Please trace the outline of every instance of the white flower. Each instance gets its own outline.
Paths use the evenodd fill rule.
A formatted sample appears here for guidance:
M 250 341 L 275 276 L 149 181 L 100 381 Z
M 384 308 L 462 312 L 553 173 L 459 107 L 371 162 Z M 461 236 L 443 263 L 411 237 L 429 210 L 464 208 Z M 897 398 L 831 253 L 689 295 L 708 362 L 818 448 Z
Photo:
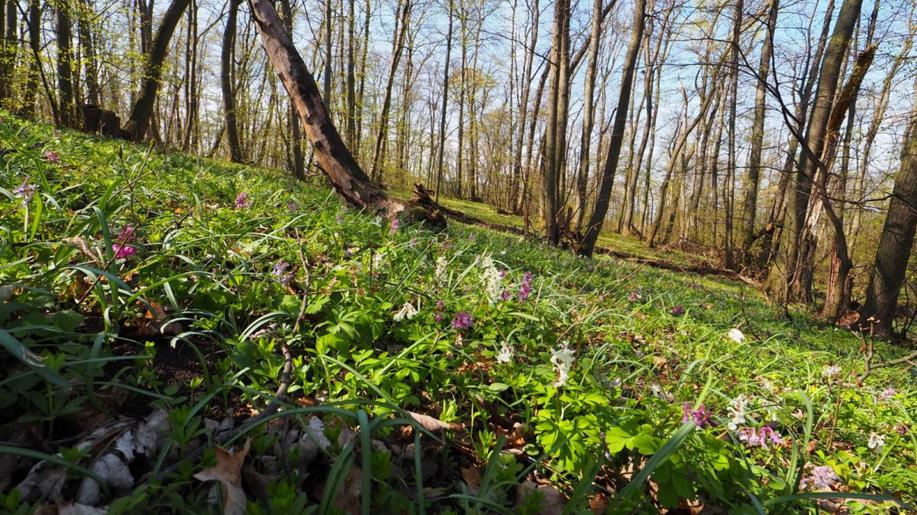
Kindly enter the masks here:
M 867 447 L 870 449 L 875 449 L 883 447 L 885 444 L 886 437 L 875 432 L 871 432 L 868 440 Z
M 554 366 L 557 374 L 557 379 L 553 385 L 557 387 L 563 386 L 569 378 L 569 372 L 572 367 L 574 360 L 574 351 L 569 348 L 565 341 L 560 348 L 553 350 L 550 360 Z
M 444 256 L 439 256 L 436 261 L 436 266 L 434 276 L 435 280 L 438 281 L 442 278 L 445 273 L 448 262 Z
M 491 257 L 488 254 L 481 259 L 481 270 L 485 291 L 489 302 L 493 304 L 499 301 L 503 290 L 502 283 L 502 278 Z
M 394 321 L 399 322 L 405 319 L 409 320 L 415 316 L 418 312 L 416 308 L 410 303 L 405 303 L 397 313 L 393 317 Z
M 510 345 L 506 342 L 504 342 L 501 347 L 501 351 L 497 354 L 496 359 L 497 362 L 503 364 L 508 364 L 512 359 L 514 355 L 514 351 Z
M 748 404 L 748 400 L 744 394 L 740 394 L 733 402 L 731 407 L 729 408 L 730 418 L 728 425 L 729 429 L 734 431 L 741 425 L 746 424 L 745 411 Z
M 745 340 L 745 336 L 742 331 L 737 328 L 733 328 L 728 331 L 727 336 L 732 340 L 737 343 L 741 343 Z
M 373 255 L 372 262 L 372 268 L 377 271 L 381 269 L 384 262 L 385 254 L 380 252 Z
M 841 370 L 840 366 L 836 365 L 830 365 L 832 366 L 827 366 L 823 368 L 822 375 L 826 378 L 831 378 L 835 377 L 840 374 Z

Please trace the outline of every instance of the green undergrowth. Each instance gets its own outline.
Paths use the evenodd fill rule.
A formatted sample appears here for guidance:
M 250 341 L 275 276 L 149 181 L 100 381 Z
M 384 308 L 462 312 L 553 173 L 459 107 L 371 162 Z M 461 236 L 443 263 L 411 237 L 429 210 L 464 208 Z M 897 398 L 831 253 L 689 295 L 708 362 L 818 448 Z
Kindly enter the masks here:
M 133 484 L 103 493 L 97 502 L 113 513 L 221 510 L 195 473 L 213 465 L 215 444 L 239 448 L 247 437 L 252 447 L 243 473 L 245 501 L 251 513 L 488 512 L 541 513 L 560 490 L 569 513 L 595 509 L 618 513 L 653 513 L 674 508 L 720 508 L 731 513 L 792 513 L 846 505 L 853 512 L 885 513 L 917 500 L 917 394 L 912 369 L 876 366 L 906 350 L 773 309 L 753 290 L 737 282 L 668 272 L 605 257 L 587 261 L 521 238 L 454 223 L 442 234 L 349 210 L 326 185 L 297 183 L 279 172 L 172 154 L 49 128 L 0 113 L 0 340 L 1 455 L 15 458 L 0 489 L 0 507 L 23 512 L 72 499 L 66 486 L 51 495 L 25 497 L 17 486 L 41 459 L 62 463 L 70 485 L 94 470 L 99 447 L 77 445 L 95 426 L 118 417 L 141 418 L 160 408 L 169 414 L 165 446 L 149 463 L 132 465 Z M 286 429 L 318 427 L 329 442 L 309 465 L 275 450 L 279 423 Z M 284 351 L 290 351 L 287 395 L 274 399 L 284 375 Z M 218 438 L 207 422 L 227 419 L 234 428 Z M 867 352 L 874 347 L 873 368 L 864 380 Z M 272 417 L 251 419 L 271 405 L 280 409 Z M 261 478 L 264 488 L 252 488 L 251 477 Z

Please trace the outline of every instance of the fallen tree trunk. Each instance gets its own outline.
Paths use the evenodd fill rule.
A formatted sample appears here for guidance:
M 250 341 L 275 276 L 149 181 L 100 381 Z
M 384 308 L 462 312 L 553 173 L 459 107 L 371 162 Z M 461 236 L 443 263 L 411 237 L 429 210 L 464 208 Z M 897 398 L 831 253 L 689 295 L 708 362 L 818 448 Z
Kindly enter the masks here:
M 374 184 L 361 168 L 343 141 L 322 98 L 315 81 L 292 42 L 272 3 L 267 0 L 249 0 L 252 15 L 262 39 L 263 46 L 271 63 L 290 97 L 303 124 L 307 136 L 315 151 L 315 157 L 336 191 L 353 206 L 376 212 L 383 211 L 393 215 L 403 210 L 405 206 L 396 200 L 391 199 L 378 185 Z

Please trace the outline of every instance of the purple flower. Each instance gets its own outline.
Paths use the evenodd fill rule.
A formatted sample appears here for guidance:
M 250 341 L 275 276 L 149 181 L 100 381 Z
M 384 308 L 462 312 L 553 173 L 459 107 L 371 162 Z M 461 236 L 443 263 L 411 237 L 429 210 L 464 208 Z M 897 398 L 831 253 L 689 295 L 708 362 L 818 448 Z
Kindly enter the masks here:
M 60 161 L 60 157 L 58 153 L 54 151 L 47 151 L 44 156 L 46 160 L 52 163 L 57 163 Z
M 899 424 L 895 426 L 895 430 L 899 435 L 904 436 L 908 434 L 909 430 L 908 426 L 904 424 Z
M 440 322 L 441 322 L 443 318 L 441 313 L 437 312 L 434 316 L 434 320 L 439 323 Z
M 533 277 L 532 272 L 525 272 L 523 275 L 518 294 L 519 302 L 525 302 L 531 294 L 532 290 L 531 282 Z
M 112 249 L 115 254 L 115 259 L 120 259 L 127 258 L 136 254 L 136 248 L 132 246 L 118 243 L 112 244 Z
M 299 207 L 297 203 L 292 201 L 289 201 L 286 206 L 288 210 L 288 211 L 295 212 L 293 211 L 298 211 Z
M 251 201 L 248 196 L 247 192 L 242 192 L 237 195 L 235 200 L 234 207 L 237 209 L 242 209 L 251 207 Z
M 768 443 L 779 445 L 783 441 L 779 434 L 769 426 L 763 426 L 758 430 L 752 427 L 745 427 L 739 430 L 739 440 L 745 442 L 748 447 L 756 447 L 767 448 Z
M 684 315 L 685 311 L 684 307 L 680 305 L 679 305 L 672 307 L 670 311 L 672 315 L 678 317 Z
M 290 266 L 285 260 L 281 260 L 274 264 L 274 265 L 271 273 L 279 283 L 285 286 L 289 286 L 293 278 L 293 273 L 288 270 Z
M 682 421 L 683 423 L 691 421 L 699 428 L 704 428 L 710 425 L 710 415 L 706 410 L 705 405 L 701 404 L 697 409 L 693 409 L 691 402 L 685 402 L 683 405 L 683 416 Z
M 471 314 L 463 312 L 456 313 L 452 322 L 452 327 L 459 330 L 463 330 L 471 327 L 473 320 Z
M 14 189 L 13 191 L 16 195 L 22 199 L 23 204 L 27 204 L 31 200 L 38 188 L 38 186 L 34 184 L 30 184 L 28 177 L 27 177 L 20 186 Z
M 636 292 L 631 292 L 628 296 L 628 301 L 632 303 L 638 302 L 641 298 L 640 294 Z
M 131 243 L 135 240 L 136 236 L 136 228 L 129 224 L 123 227 L 116 237 L 119 243 L 125 244 L 127 243 Z
M 511 297 L 512 296 L 509 290 L 508 289 L 504 289 L 501 294 L 501 299 L 504 301 L 508 301 Z
M 808 476 L 803 477 L 800 484 L 804 489 L 807 486 L 811 486 L 818 490 L 824 490 L 831 489 L 839 480 L 839 478 L 833 469 L 833 468 L 827 465 L 814 467 Z
M 436 304 L 435 305 L 435 311 L 440 312 L 444 310 L 445 306 L 444 302 L 441 300 L 437 300 Z
M 391 219 L 390 224 L 390 233 L 393 234 L 397 232 L 399 228 L 399 221 L 397 217 L 393 216 Z

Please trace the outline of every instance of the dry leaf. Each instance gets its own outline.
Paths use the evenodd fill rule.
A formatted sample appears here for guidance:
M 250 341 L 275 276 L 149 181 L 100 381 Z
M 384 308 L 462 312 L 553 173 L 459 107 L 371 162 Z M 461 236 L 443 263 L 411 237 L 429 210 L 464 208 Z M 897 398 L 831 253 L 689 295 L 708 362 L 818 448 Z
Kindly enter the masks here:
M 247 439 L 242 449 L 236 453 L 232 453 L 220 447 L 215 447 L 216 465 L 194 475 L 195 478 L 201 481 L 217 481 L 221 483 L 223 490 L 223 515 L 245 515 L 246 497 L 241 485 L 241 472 L 244 461 L 250 449 L 250 440 Z
M 130 490 L 134 484 L 134 479 L 127 465 L 115 453 L 108 453 L 93 462 L 90 468 L 113 492 L 124 492 Z M 81 481 L 76 500 L 77 504 L 96 505 L 102 498 L 99 485 L 94 479 L 85 478 Z
M 543 515 L 558 515 L 562 514 L 564 510 L 565 500 L 563 495 L 560 491 L 553 487 L 548 485 L 538 485 L 536 483 L 527 480 L 518 486 L 517 491 L 517 504 L 521 504 L 531 495 L 541 495 L 539 513 Z
M 332 504 L 338 510 L 343 513 L 350 515 L 355 515 L 360 513 L 361 499 L 361 481 L 362 473 L 361 469 L 357 467 L 352 467 L 347 478 L 340 489 L 336 498 Z
M 456 423 L 447 423 L 433 417 L 409 411 L 406 412 L 424 428 L 431 432 L 438 432 L 444 430 L 460 430 L 464 428 L 464 424 Z
M 468 487 L 472 495 L 477 495 L 480 486 L 481 476 L 478 470 L 473 467 L 469 467 L 465 468 L 461 468 L 461 475 Z

